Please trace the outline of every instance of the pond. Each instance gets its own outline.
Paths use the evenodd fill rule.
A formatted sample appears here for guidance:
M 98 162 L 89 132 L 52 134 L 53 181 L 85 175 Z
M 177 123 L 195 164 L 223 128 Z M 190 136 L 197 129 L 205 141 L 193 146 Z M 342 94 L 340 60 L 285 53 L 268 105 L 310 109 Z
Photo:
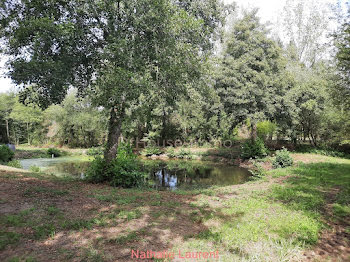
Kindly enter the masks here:
M 149 183 L 155 188 L 161 190 L 190 189 L 208 187 L 214 185 L 222 186 L 238 184 L 246 182 L 252 174 L 246 169 L 235 166 L 219 164 L 207 161 L 181 160 L 169 160 L 165 161 L 157 160 L 142 160 L 144 170 L 150 174 Z M 30 169 L 31 165 L 39 167 L 41 171 L 58 176 L 71 176 L 79 178 L 83 178 L 85 172 L 89 165 L 89 160 L 77 157 L 62 157 L 58 158 L 44 158 L 20 160 L 21 164 L 24 169 Z
M 39 170 L 46 173 L 55 175 L 60 177 L 67 176 L 71 176 L 81 178 L 86 170 L 89 166 L 90 162 L 88 158 L 80 157 L 60 157 L 56 158 L 44 158 L 26 159 L 20 160 L 23 169 L 29 170 L 33 166 L 41 168 Z

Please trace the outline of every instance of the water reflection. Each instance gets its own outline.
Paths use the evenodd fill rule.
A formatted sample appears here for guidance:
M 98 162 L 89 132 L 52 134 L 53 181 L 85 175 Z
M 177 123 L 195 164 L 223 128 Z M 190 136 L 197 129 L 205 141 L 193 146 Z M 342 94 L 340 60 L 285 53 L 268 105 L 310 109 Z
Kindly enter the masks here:
M 250 175 L 248 170 L 234 166 L 224 165 L 219 165 L 211 162 L 197 161 L 185 161 L 173 160 L 164 162 L 162 161 L 150 160 L 152 161 L 144 161 L 144 168 L 151 174 L 153 182 L 153 186 L 158 189 L 169 189 L 173 190 L 179 188 L 201 188 L 216 185 L 230 185 L 243 183 L 249 179 Z

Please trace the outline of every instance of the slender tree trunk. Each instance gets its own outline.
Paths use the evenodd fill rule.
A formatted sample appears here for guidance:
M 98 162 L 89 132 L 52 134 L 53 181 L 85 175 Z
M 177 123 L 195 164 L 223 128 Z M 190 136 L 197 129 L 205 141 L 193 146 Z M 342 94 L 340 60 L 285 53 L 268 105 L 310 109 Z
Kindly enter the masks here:
M 257 136 L 257 128 L 255 123 L 251 123 L 251 138 L 252 140 L 256 140 Z
M 30 140 L 29 127 L 29 123 L 27 123 L 27 135 L 28 145 L 30 145 Z
M 7 142 L 10 143 L 9 127 L 8 119 L 4 120 L 6 121 L 6 128 L 7 138 Z
M 122 122 L 124 115 L 124 109 L 118 110 L 114 106 L 110 111 L 110 116 L 108 126 L 108 130 L 107 143 L 104 154 L 104 157 L 107 162 L 110 162 L 116 157 L 119 140 L 121 133 Z

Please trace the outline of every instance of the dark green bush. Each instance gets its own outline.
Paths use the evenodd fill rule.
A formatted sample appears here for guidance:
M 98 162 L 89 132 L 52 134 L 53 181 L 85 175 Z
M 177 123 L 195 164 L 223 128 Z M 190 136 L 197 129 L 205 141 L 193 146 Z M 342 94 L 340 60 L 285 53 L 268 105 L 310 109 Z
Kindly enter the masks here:
M 0 162 L 8 162 L 12 160 L 14 156 L 14 152 L 5 145 L 0 145 Z
M 244 159 L 254 158 L 258 158 L 262 157 L 267 156 L 268 152 L 268 149 L 266 148 L 262 139 L 258 137 L 254 140 L 249 140 L 244 143 L 241 150 L 241 157 Z
M 100 156 L 96 156 L 94 160 L 91 163 L 89 167 L 86 172 L 86 180 L 90 181 L 91 182 L 98 183 L 106 181 L 108 178 L 108 176 L 106 172 L 106 163 L 104 159 Z
M 52 156 L 53 154 L 54 156 L 55 157 L 60 157 L 62 154 L 63 153 L 59 150 L 55 148 L 49 148 L 47 151 L 48 155 Z
M 283 148 L 283 149 L 276 151 L 276 156 L 272 163 L 274 168 L 284 168 L 292 165 L 293 164 L 293 160 L 289 152 L 286 148 Z
M 110 162 L 112 163 L 107 163 L 104 159 L 98 156 L 91 164 L 87 172 L 86 177 L 87 180 L 95 183 L 104 182 L 110 182 L 114 186 L 118 186 L 130 188 L 131 187 L 137 187 L 142 186 L 145 182 L 147 175 L 147 173 L 141 171 L 141 163 L 136 159 L 136 155 L 133 154 L 131 146 L 126 144 L 121 144 L 118 148 L 117 158 Z

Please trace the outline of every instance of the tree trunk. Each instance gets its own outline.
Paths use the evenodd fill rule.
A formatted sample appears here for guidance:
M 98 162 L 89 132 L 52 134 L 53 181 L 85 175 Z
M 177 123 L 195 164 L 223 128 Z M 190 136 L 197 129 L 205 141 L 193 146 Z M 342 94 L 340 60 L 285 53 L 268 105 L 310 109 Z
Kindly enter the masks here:
M 255 123 L 251 123 L 251 138 L 252 140 L 256 140 L 257 136 L 257 128 Z
M 104 158 L 108 164 L 110 162 L 116 157 L 120 135 L 121 137 L 121 130 L 122 122 L 124 115 L 124 109 L 118 110 L 114 107 L 112 107 L 110 113 L 110 117 L 108 125 L 108 132 L 107 143 L 104 154 Z
M 28 145 L 30 145 L 30 140 L 29 127 L 29 123 L 27 123 L 27 135 Z
M 9 126 L 8 119 L 4 120 L 6 121 L 6 127 L 7 139 L 7 143 L 10 143 Z

